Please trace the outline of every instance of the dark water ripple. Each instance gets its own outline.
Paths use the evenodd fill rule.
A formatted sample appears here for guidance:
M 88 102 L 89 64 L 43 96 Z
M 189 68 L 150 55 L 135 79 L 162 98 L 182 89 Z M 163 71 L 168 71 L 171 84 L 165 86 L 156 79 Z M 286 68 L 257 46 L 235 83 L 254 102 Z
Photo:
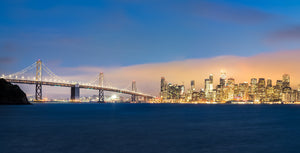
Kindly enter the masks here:
M 193 105 L 171 104 L 36 104 L 29 106 L 0 106 L 0 153 L 89 153 L 182 153 L 186 152 L 193 153 L 277 153 L 300 152 L 300 106 L 294 105 Z

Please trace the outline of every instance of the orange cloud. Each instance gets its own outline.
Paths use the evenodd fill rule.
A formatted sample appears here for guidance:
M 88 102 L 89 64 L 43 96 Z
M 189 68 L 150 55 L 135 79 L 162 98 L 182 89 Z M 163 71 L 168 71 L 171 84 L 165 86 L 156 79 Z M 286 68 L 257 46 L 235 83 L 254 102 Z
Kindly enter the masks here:
M 150 93 L 158 96 L 160 88 L 160 80 L 161 76 L 166 77 L 166 80 L 172 83 L 185 84 L 188 89 L 190 86 L 190 81 L 195 80 L 197 89 L 203 88 L 204 84 L 204 79 L 208 78 L 209 74 L 214 74 L 214 84 L 219 83 L 220 71 L 227 71 L 227 78 L 232 77 L 236 79 L 236 83 L 247 81 L 249 83 L 251 78 L 258 78 L 263 77 L 267 79 L 269 78 L 273 80 L 274 85 L 278 79 L 282 79 L 282 74 L 287 73 L 291 75 L 291 83 L 293 87 L 300 83 L 300 74 L 298 60 L 300 56 L 300 51 L 281 51 L 279 52 L 265 53 L 250 57 L 228 56 L 220 56 L 211 58 L 193 59 L 163 63 L 159 63 L 136 65 L 124 67 L 103 68 L 91 67 L 63 68 L 66 70 L 68 69 L 73 71 L 77 71 L 80 75 L 70 76 L 65 76 L 66 79 L 79 80 L 91 80 L 96 77 L 99 72 L 104 72 L 105 83 L 120 88 L 129 88 L 132 80 L 136 80 L 137 84 L 138 90 L 146 93 Z

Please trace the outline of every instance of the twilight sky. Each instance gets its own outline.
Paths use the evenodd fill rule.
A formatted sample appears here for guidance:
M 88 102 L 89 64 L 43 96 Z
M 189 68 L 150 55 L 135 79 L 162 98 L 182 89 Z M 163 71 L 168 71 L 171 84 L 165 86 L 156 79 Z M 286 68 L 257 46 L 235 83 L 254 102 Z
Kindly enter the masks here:
M 280 58 L 281 62 L 289 61 L 290 56 L 298 55 L 300 47 L 300 2 L 296 0 L 259 0 L 255 1 L 245 0 L 144 0 L 117 0 L 97 1 L 75 0 L 71 1 L 39 0 L 0 0 L 0 73 L 6 74 L 20 70 L 40 59 L 54 71 L 57 75 L 68 78 L 73 74 L 73 79 L 85 78 L 87 71 L 97 74 L 97 70 L 102 70 L 112 79 L 120 80 L 121 75 L 125 77 L 132 76 L 127 80 L 140 80 L 140 88 L 147 90 L 147 83 L 156 80 L 159 84 L 160 76 L 169 76 L 173 82 L 173 76 L 182 76 L 177 74 L 172 75 L 171 69 L 176 69 L 176 64 L 162 72 L 161 67 L 149 68 L 148 65 L 167 65 L 171 63 L 181 63 L 181 65 L 188 65 L 186 61 L 205 61 L 209 63 L 221 57 L 235 57 L 239 59 L 257 59 L 261 56 L 282 54 L 288 56 L 287 60 Z M 130 67 L 142 67 L 141 70 L 123 71 L 117 76 L 113 76 L 115 69 L 123 70 Z M 189 73 L 189 77 L 183 77 L 182 81 L 187 82 L 191 79 L 199 80 L 201 84 L 204 79 Z M 261 72 L 267 74 L 257 74 L 254 76 L 267 76 L 280 71 L 276 69 L 268 69 Z M 203 74 L 221 71 L 210 65 L 205 65 L 208 69 Z M 145 78 L 141 75 L 132 75 L 142 71 L 147 71 L 152 78 Z M 239 74 L 239 69 L 231 69 L 225 66 L 223 69 L 231 70 L 228 74 L 232 73 Z M 202 72 L 200 68 L 204 66 L 203 65 L 193 65 L 196 71 Z M 222 58 L 214 63 L 222 63 L 226 65 L 233 61 L 224 62 Z M 269 61 L 264 63 L 261 59 L 262 65 L 273 68 Z M 283 70 L 279 72 L 292 73 L 297 70 L 292 69 L 287 72 Z M 252 77 L 255 70 L 246 77 Z M 160 72 L 154 75 L 150 72 Z M 116 86 L 121 85 L 116 82 Z

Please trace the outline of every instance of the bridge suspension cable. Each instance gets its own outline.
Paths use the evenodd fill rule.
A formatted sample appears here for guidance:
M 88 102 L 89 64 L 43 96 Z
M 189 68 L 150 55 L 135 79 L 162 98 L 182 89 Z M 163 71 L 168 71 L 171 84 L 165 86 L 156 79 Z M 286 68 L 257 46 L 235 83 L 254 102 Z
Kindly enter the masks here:
M 29 66 L 23 69 L 22 70 L 12 74 L 7 75 L 10 77 L 16 76 L 19 76 L 27 72 L 28 71 L 29 71 L 35 68 L 36 67 L 36 63 L 34 63 Z
M 60 80 L 64 80 L 62 78 L 58 76 L 49 69 L 46 65 L 42 63 L 42 68 L 48 75 L 54 79 Z

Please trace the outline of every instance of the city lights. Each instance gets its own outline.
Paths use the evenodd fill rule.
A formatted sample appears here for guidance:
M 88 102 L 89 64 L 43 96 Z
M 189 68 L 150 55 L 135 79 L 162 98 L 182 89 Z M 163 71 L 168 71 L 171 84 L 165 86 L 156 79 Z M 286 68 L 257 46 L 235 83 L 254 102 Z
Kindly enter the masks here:
M 197 91 L 195 89 L 195 82 L 193 79 L 191 82 L 191 88 L 186 91 L 184 85 L 180 85 L 168 83 L 163 76 L 161 79 L 161 93 L 160 91 L 161 102 L 186 102 L 209 103 L 221 103 L 244 104 L 279 104 L 284 103 L 288 104 L 300 102 L 300 88 L 297 90 L 293 90 L 290 86 L 290 74 L 283 74 L 282 80 L 277 80 L 275 85 L 272 84 L 272 80 L 270 79 L 265 80 L 265 78 L 251 78 L 250 83 L 246 82 L 240 83 L 235 83 L 235 78 L 230 78 L 226 79 L 226 73 L 222 71 L 220 78 L 219 83 L 214 89 L 213 86 L 214 78 L 212 74 L 209 75 L 209 78 L 204 80 L 204 89 Z

